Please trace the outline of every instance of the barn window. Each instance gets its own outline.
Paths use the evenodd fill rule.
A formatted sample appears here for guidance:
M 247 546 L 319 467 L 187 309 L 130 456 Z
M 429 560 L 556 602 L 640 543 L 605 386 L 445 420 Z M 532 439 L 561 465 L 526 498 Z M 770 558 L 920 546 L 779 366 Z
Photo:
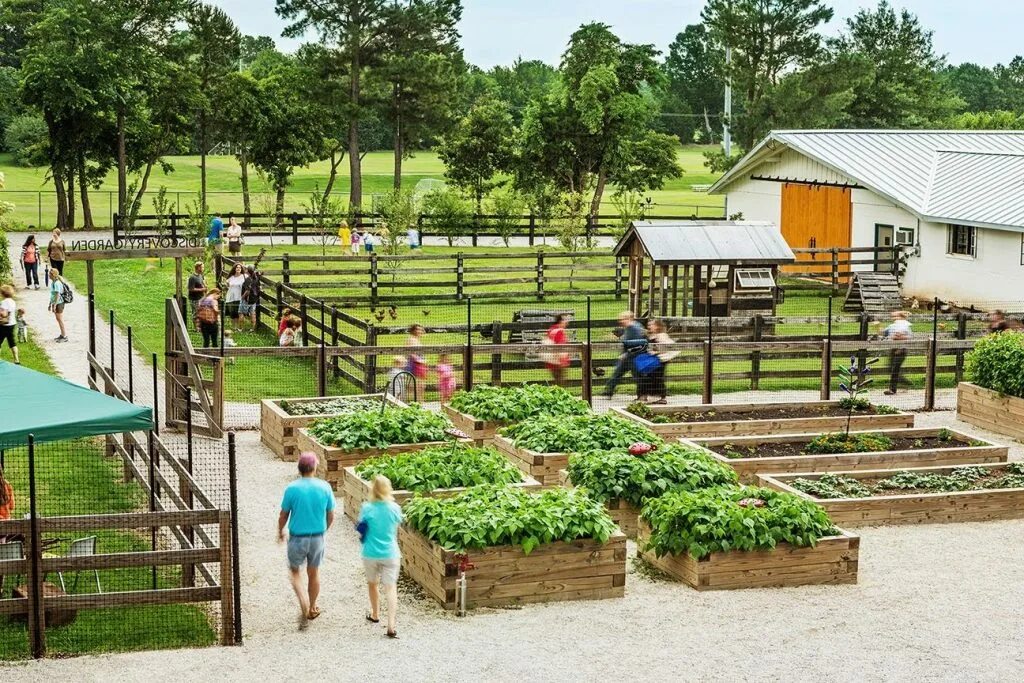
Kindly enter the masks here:
M 757 289 L 761 290 L 775 288 L 775 282 L 772 276 L 771 270 L 767 268 L 759 269 L 736 269 L 736 288 L 746 290 Z
M 950 224 L 948 228 L 947 254 L 951 254 L 971 256 L 976 256 L 976 234 L 977 228 L 973 226 L 958 225 Z

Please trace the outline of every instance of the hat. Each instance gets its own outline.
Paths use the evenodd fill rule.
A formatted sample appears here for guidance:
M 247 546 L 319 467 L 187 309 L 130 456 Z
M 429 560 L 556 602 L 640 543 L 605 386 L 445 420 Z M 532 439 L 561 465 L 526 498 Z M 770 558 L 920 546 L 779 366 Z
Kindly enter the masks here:
M 307 469 L 314 472 L 318 466 L 318 458 L 316 454 L 312 452 L 302 452 L 298 459 L 298 464 L 299 468 Z

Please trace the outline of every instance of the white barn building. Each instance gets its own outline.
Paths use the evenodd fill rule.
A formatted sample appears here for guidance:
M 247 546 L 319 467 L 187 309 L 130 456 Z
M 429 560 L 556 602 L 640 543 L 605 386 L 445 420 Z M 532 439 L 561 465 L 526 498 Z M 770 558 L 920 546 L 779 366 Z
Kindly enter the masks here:
M 726 195 L 726 215 L 742 214 L 742 219 L 777 223 L 791 248 L 866 247 L 905 244 L 915 247 L 908 262 L 903 294 L 994 307 L 1024 300 L 1024 131 L 810 130 L 772 132 L 709 189 L 709 193 Z

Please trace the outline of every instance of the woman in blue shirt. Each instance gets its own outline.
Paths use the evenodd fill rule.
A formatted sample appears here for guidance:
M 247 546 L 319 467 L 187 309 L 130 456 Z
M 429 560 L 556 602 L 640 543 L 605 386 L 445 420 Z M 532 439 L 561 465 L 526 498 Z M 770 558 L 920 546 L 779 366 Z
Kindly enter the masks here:
M 378 475 L 372 482 L 372 500 L 363 504 L 359 516 L 360 525 L 365 524 L 362 554 L 369 592 L 370 612 L 366 618 L 373 623 L 379 623 L 379 584 L 383 585 L 388 608 L 386 636 L 396 639 L 397 586 L 400 564 L 400 553 L 397 541 L 397 529 L 402 520 L 401 508 L 394 502 L 391 482 L 386 476 Z

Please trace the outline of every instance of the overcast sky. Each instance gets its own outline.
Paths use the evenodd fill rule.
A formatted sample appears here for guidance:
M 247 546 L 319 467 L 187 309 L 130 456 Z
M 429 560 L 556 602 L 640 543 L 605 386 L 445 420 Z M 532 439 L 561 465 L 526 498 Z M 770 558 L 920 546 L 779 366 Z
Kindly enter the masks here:
M 463 0 L 464 13 L 461 25 L 462 43 L 468 61 L 485 68 L 512 62 L 517 56 L 557 63 L 570 33 L 583 22 L 600 21 L 612 25 L 618 35 L 628 42 L 652 43 L 663 51 L 686 24 L 698 22 L 703 0 Z M 918 15 L 925 27 L 934 31 L 935 47 L 953 63 L 971 61 L 989 66 L 1007 62 L 1016 54 L 1024 53 L 1020 37 L 1024 21 L 1024 0 L 891 0 L 896 8 L 905 7 Z M 301 42 L 279 38 L 285 23 L 275 15 L 273 0 L 211 0 L 229 12 L 244 33 L 274 36 L 280 49 L 291 50 Z M 836 33 L 842 28 L 844 19 L 861 7 L 874 5 L 858 0 L 832 0 L 836 15 L 827 32 Z

